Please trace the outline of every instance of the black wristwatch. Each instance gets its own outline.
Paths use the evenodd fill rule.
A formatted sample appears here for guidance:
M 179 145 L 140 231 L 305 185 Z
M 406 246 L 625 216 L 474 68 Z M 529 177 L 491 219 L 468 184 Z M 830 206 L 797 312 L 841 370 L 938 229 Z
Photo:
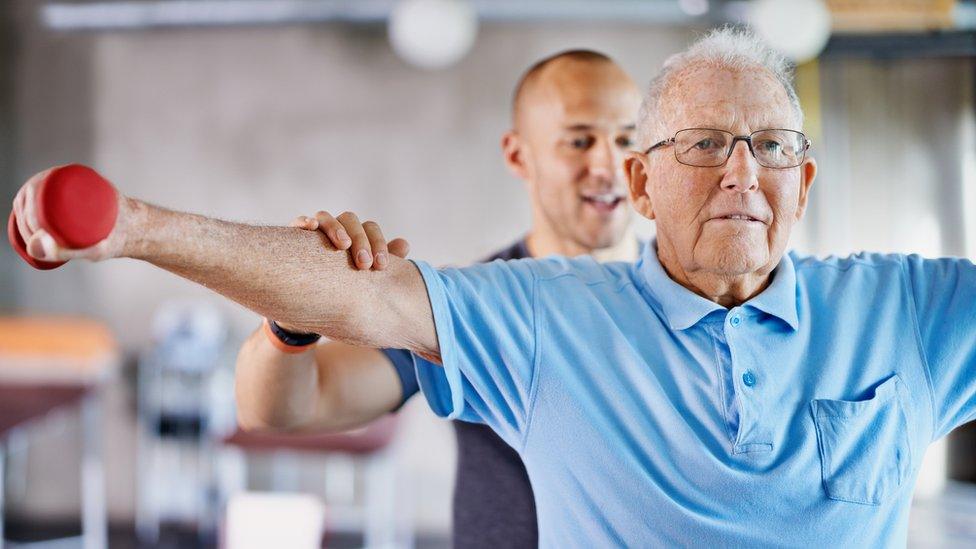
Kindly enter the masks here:
M 283 328 L 271 319 L 267 319 L 269 327 L 274 335 L 283 343 L 288 346 L 301 347 L 315 343 L 322 337 L 320 334 L 312 333 L 297 333 L 289 331 Z

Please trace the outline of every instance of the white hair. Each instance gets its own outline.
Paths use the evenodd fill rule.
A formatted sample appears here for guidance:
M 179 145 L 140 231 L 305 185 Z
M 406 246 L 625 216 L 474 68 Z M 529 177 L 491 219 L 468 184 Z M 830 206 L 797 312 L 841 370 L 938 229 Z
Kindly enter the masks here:
M 654 131 L 663 132 L 665 128 L 660 117 L 660 101 L 672 78 L 692 65 L 701 64 L 739 71 L 759 69 L 767 71 L 783 85 L 795 115 L 798 128 L 802 128 L 803 114 L 793 82 L 793 65 L 788 59 L 771 48 L 761 39 L 751 31 L 730 26 L 724 26 L 710 31 L 684 51 L 673 55 L 666 60 L 662 68 L 652 80 L 638 112 L 637 141 L 642 149 L 650 146 Z

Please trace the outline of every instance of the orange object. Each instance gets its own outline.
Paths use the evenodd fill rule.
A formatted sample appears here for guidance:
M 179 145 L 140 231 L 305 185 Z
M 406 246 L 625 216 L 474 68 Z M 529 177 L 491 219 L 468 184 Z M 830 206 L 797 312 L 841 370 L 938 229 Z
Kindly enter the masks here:
M 279 350 L 288 354 L 299 354 L 314 347 L 318 343 L 311 343 L 307 345 L 297 346 L 288 345 L 281 341 L 273 332 L 270 326 L 268 319 L 264 319 L 262 326 L 263 326 L 263 331 L 272 344 Z
M 834 33 L 856 33 L 913 32 L 949 29 L 955 25 L 953 14 L 957 0 L 826 0 L 827 5 L 832 15 L 832 24 Z
M 119 354 L 117 343 L 109 329 L 101 323 L 89 319 L 73 317 L 0 317 L 0 379 L 28 381 L 83 381 L 101 377 L 117 363 Z

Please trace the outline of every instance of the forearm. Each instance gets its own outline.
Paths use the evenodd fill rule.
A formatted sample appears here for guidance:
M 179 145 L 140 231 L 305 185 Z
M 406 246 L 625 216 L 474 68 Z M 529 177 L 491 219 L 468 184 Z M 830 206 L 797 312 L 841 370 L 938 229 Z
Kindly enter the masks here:
M 202 216 L 171 211 L 127 198 L 124 207 L 125 239 L 121 255 L 145 261 L 205 286 L 262 315 L 304 330 L 323 334 L 333 339 L 377 347 L 395 347 L 436 353 L 436 338 L 422 280 L 412 265 L 396 257 L 385 271 L 357 271 L 350 262 L 346 253 L 335 251 L 321 233 L 292 228 L 252 226 L 212 219 Z M 418 330 L 402 321 L 408 317 L 423 328 Z
M 132 207 L 127 217 L 132 226 L 126 228 L 127 238 L 122 252 L 125 257 L 143 260 L 207 287 L 262 315 L 303 329 L 321 331 L 330 318 L 345 316 L 349 303 L 337 295 L 336 287 L 353 274 L 346 266 L 345 254 L 330 252 L 331 247 L 318 234 L 293 228 L 252 226 L 208 218 L 203 216 L 171 211 L 134 200 L 128 200 Z
M 263 328 L 259 328 L 245 341 L 237 358 L 235 382 L 238 422 L 244 429 L 281 429 L 285 430 L 300 429 L 312 422 L 319 399 L 319 380 L 314 348 L 292 354 L 282 352 L 271 343 L 263 332 Z
M 239 424 L 246 429 L 302 430 L 341 430 L 363 425 L 396 409 L 403 397 L 402 387 L 394 366 L 386 356 L 378 350 L 332 342 L 325 343 L 299 353 L 285 353 L 272 343 L 264 329 L 259 329 L 246 340 L 238 356 L 236 372 L 236 396 Z

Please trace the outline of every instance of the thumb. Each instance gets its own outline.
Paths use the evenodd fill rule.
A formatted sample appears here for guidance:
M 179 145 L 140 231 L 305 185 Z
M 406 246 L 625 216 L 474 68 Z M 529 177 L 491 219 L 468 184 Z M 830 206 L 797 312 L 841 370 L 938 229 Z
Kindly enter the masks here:
M 400 238 L 396 238 L 388 243 L 388 247 L 389 253 L 401 258 L 406 258 L 410 250 L 410 246 L 407 240 Z
M 81 258 L 96 261 L 110 257 L 107 238 L 93 246 L 81 249 L 71 249 L 60 246 L 48 232 L 43 229 L 38 229 L 26 243 L 28 255 L 39 260 L 52 262 L 65 261 Z
M 26 249 L 28 254 L 35 259 L 46 261 L 58 261 L 58 256 L 59 247 L 49 233 L 43 229 L 39 229 L 32 234 L 26 242 Z

